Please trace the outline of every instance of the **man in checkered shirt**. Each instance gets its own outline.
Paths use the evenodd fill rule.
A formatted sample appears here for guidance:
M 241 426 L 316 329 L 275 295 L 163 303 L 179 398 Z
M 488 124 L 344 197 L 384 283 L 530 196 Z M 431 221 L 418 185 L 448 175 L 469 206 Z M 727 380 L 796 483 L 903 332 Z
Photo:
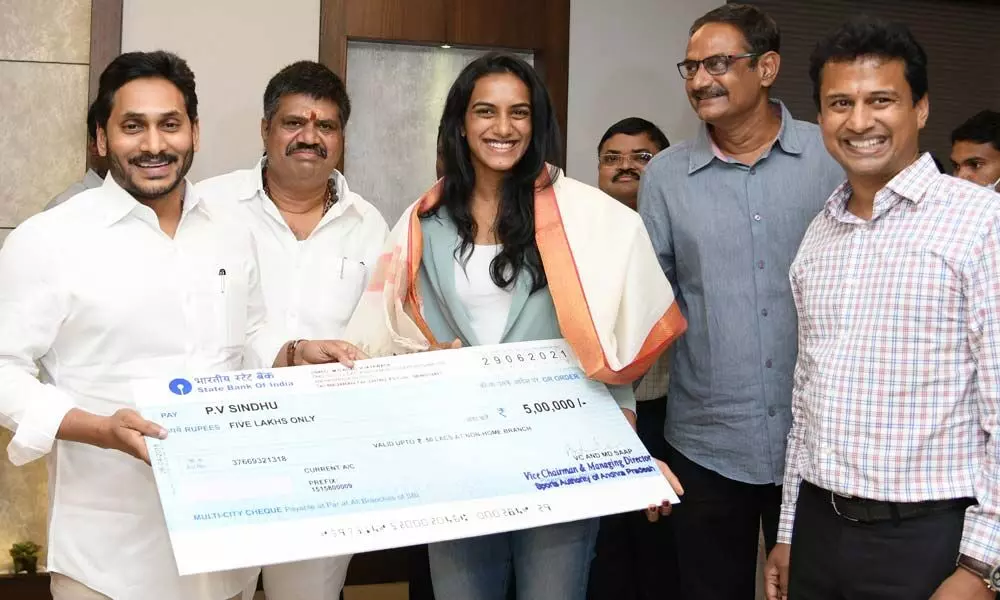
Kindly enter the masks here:
M 778 544 L 768 560 L 768 599 L 991 599 L 1000 583 L 1000 242 L 1000 194 L 939 173 L 930 155 L 918 153 L 918 135 L 929 115 L 927 55 L 905 26 L 861 19 L 845 25 L 816 47 L 810 67 L 825 145 L 846 172 L 848 181 L 835 191 L 807 231 L 791 269 L 791 283 L 799 320 L 799 339 Z

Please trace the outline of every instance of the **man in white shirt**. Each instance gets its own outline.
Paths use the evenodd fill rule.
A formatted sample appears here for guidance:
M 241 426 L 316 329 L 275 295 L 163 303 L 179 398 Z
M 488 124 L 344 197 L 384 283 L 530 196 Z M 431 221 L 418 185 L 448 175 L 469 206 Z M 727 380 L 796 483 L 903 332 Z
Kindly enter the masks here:
M 351 109 L 345 86 L 336 74 L 318 62 L 302 61 L 285 67 L 270 80 L 264 93 L 261 132 L 266 154 L 252 169 L 240 170 L 201 182 L 196 187 L 213 212 L 232 215 L 252 233 L 257 245 L 264 299 L 271 322 L 289 338 L 339 338 L 359 300 L 388 233 L 387 224 L 376 208 L 348 189 L 344 176 L 335 169 L 343 153 L 344 131 Z M 337 600 L 344 583 L 350 556 L 263 567 L 264 587 L 268 600 Z
M 143 436 L 165 437 L 165 429 L 138 416 L 129 384 L 134 380 L 178 373 L 218 372 L 248 366 L 302 364 L 340 360 L 349 366 L 358 355 L 351 346 L 339 342 L 299 341 L 286 343 L 267 326 L 251 237 L 241 228 L 209 210 L 184 179 L 198 146 L 197 100 L 193 74 L 182 59 L 165 52 L 123 54 L 101 74 L 96 110 L 98 151 L 109 159 L 110 175 L 101 187 L 83 192 L 75 200 L 32 217 L 11 233 L 0 253 L 0 424 L 15 432 L 7 455 L 17 465 L 48 455 L 50 495 L 48 566 L 54 600 L 221 600 L 238 597 L 256 580 L 257 568 L 180 578 L 172 555 Z
M 82 180 L 73 183 L 65 190 L 52 199 L 45 207 L 46 210 L 63 203 L 70 198 L 88 189 L 93 189 L 102 185 L 108 169 L 106 158 L 100 155 L 97 149 L 97 125 L 94 113 L 94 105 L 92 104 L 87 113 L 88 149 L 88 169 Z

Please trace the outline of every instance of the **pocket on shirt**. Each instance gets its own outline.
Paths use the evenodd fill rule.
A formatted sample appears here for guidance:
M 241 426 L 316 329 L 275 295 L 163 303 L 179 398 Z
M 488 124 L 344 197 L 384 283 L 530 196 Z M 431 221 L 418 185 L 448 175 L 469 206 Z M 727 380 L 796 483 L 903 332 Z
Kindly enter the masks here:
M 219 304 L 219 310 L 223 312 L 219 317 L 219 321 L 222 326 L 221 337 L 223 347 L 237 347 L 242 348 L 246 340 L 247 322 L 248 284 L 243 278 L 233 278 L 227 284 Z
M 247 319 L 248 283 L 245 274 L 236 265 L 231 268 L 220 268 L 217 274 L 213 273 L 211 286 L 206 286 L 202 293 L 200 311 L 203 321 L 202 326 L 204 343 L 208 351 L 224 355 L 228 358 L 234 358 L 240 355 L 246 339 Z
M 347 257 L 342 257 L 335 266 L 335 271 L 331 282 L 334 288 L 331 294 L 332 308 L 336 319 L 345 323 L 352 315 L 368 281 L 368 266 L 363 262 Z

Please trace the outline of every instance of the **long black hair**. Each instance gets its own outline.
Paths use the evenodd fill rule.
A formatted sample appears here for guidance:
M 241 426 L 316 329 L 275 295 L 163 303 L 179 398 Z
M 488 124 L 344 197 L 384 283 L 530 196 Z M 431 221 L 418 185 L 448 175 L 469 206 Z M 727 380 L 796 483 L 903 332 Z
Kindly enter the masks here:
M 500 202 L 495 228 L 497 237 L 503 248 L 490 264 L 491 279 L 498 287 L 509 288 L 524 269 L 532 279 L 531 292 L 537 291 L 548 284 L 535 238 L 534 198 L 537 180 L 549 162 L 555 162 L 560 153 L 560 135 L 551 100 L 543 81 L 528 63 L 510 54 L 491 52 L 469 63 L 461 72 L 449 91 L 439 128 L 440 152 L 444 167 L 441 197 L 438 206 L 420 216 L 425 217 L 435 216 L 438 207 L 445 207 L 456 225 L 461 241 L 456 257 L 464 256 L 473 246 L 476 233 L 476 224 L 470 212 L 470 205 L 475 184 L 475 174 L 467 141 L 463 134 L 465 117 L 476 82 L 482 77 L 493 74 L 509 73 L 519 78 L 528 88 L 531 95 L 531 141 L 524 155 L 503 177 Z M 550 185 L 556 174 L 552 172 L 543 185 Z

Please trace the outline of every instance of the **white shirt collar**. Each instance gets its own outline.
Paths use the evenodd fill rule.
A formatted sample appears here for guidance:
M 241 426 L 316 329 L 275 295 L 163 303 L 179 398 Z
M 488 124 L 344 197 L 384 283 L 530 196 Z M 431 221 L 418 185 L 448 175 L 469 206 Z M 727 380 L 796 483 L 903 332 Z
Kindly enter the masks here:
M 340 217 L 349 209 L 357 211 L 355 194 L 350 191 L 345 176 L 337 170 L 334 170 L 329 178 L 334 181 L 335 189 L 337 193 L 337 201 L 322 218 L 316 228 L 318 229 L 327 223 Z M 247 175 L 238 182 L 235 192 L 240 201 L 248 201 L 258 198 L 273 206 L 273 201 L 264 193 L 262 172 L 265 159 L 263 156 L 252 169 L 243 172 Z
M 263 183 L 262 171 L 265 159 L 262 157 L 251 170 L 247 171 L 247 176 L 238 184 L 237 194 L 240 199 L 245 201 L 253 198 L 259 194 L 262 198 L 265 197 Z M 345 176 L 335 169 L 330 176 L 334 183 L 338 199 L 329 212 L 339 214 L 354 204 L 353 194 L 349 190 Z M 338 205 L 343 205 L 341 209 L 337 211 Z
M 101 203 L 104 213 L 104 223 L 108 226 L 114 225 L 130 214 L 143 214 L 136 211 L 147 211 L 152 214 L 152 209 L 140 203 L 117 183 L 113 176 L 109 175 L 105 179 L 100 189 L 105 193 Z M 182 203 L 181 220 L 201 203 L 199 195 L 194 190 L 194 185 L 185 177 L 184 184 L 185 191 Z

